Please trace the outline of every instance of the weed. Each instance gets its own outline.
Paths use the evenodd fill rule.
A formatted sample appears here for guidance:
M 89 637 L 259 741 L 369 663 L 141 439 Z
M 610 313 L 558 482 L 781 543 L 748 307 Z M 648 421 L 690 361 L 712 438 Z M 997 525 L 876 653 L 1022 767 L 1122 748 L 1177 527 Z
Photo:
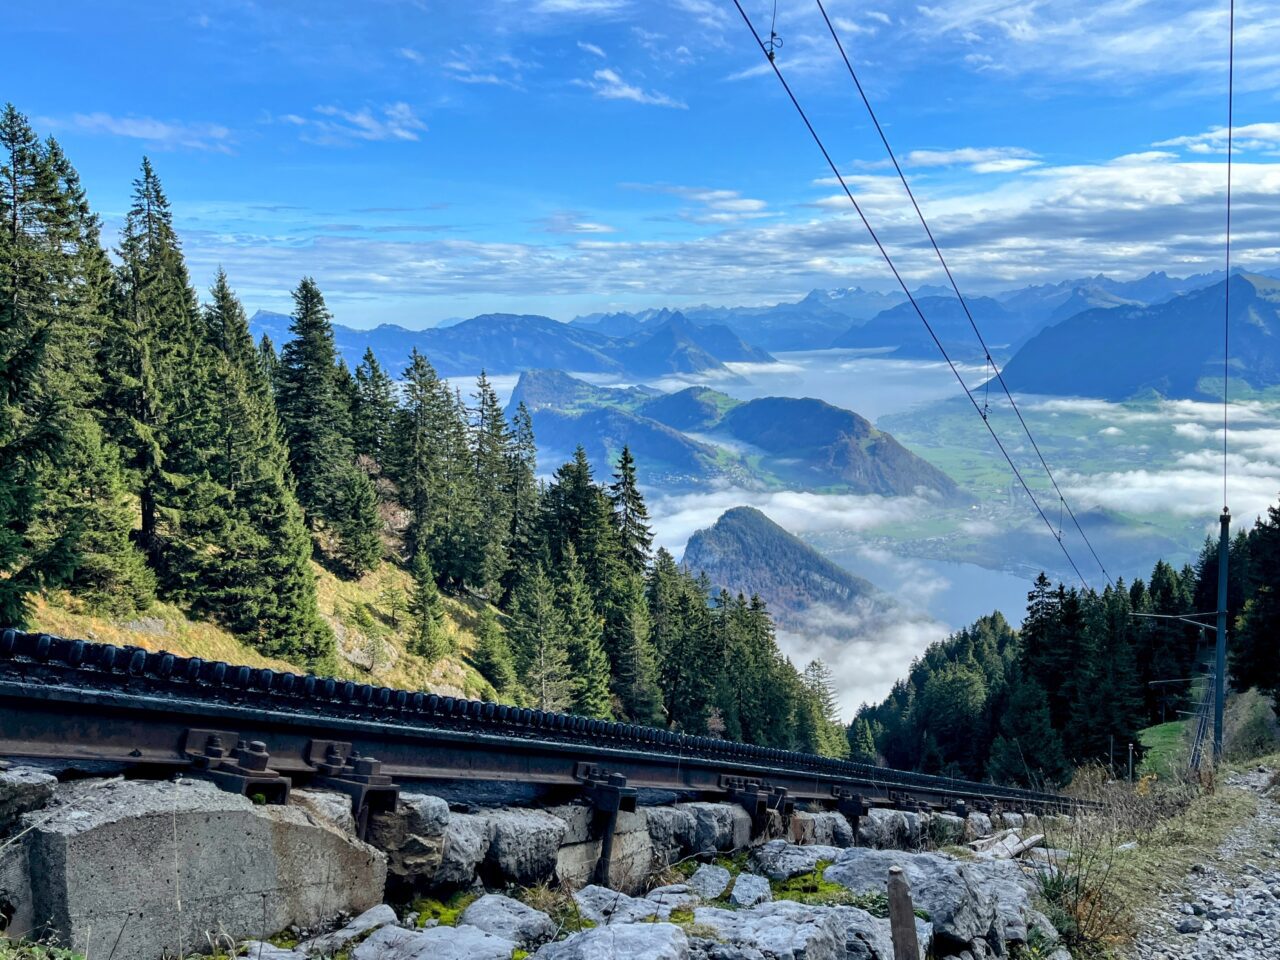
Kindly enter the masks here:
M 564 883 L 557 886 L 545 883 L 515 891 L 516 898 L 532 908 L 548 915 L 557 926 L 556 938 L 596 927 L 595 922 L 583 916 L 570 887 Z
M 24 941 L 12 942 L 0 939 L 0 960 L 85 960 L 81 954 L 55 946 Z

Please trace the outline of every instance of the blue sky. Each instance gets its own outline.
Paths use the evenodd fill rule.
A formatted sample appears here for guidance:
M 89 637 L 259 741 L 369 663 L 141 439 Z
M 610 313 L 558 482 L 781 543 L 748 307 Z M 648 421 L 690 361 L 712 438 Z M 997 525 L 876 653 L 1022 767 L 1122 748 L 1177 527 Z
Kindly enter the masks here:
M 112 235 L 143 152 L 152 156 L 170 196 L 196 281 L 203 289 L 221 263 L 250 308 L 287 308 L 289 290 L 303 274 L 315 275 L 341 323 L 418 325 L 495 310 L 553 315 L 664 304 L 765 302 L 798 296 L 813 287 L 889 285 L 886 274 L 729 0 L 307 0 L 176 0 L 172 3 L 59 0 L 15 5 L 6 15 L 5 95 L 68 149 Z M 829 0 L 827 5 L 964 287 L 975 291 L 1088 274 L 1195 273 L 1221 264 L 1227 5 L 1179 0 L 937 0 L 930 4 Z M 779 62 L 912 281 L 939 279 L 812 0 L 778 0 Z M 1280 7 L 1257 0 L 1237 5 L 1237 257 L 1248 266 L 1280 263 L 1280 103 Z M 772 0 L 748 0 L 748 13 L 767 32 Z

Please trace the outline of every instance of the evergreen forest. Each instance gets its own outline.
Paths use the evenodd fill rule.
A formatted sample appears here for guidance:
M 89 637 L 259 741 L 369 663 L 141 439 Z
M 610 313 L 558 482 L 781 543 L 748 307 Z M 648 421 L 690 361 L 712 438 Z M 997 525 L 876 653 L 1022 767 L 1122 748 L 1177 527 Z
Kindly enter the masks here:
M 848 751 L 827 668 L 816 662 L 799 672 L 779 651 L 770 614 L 759 597 L 716 595 L 653 542 L 630 451 L 613 464 L 593 465 L 582 451 L 540 481 L 530 417 L 520 408 L 509 421 L 483 373 L 466 395 L 437 374 L 429 358 L 414 351 L 397 370 L 384 369 L 370 351 L 353 370 L 338 358 L 323 292 L 311 277 L 297 282 L 287 342 L 254 341 L 231 278 L 219 271 L 201 291 L 188 271 L 168 200 L 153 164 L 143 159 L 117 246 L 109 251 L 75 170 L 55 140 L 40 137 L 11 104 L 0 121 L 0 624 L 28 625 L 34 599 L 49 590 L 65 591 L 104 616 L 130 617 L 162 599 L 224 627 L 263 654 L 321 674 L 337 666 L 335 631 L 318 612 L 315 565 L 351 580 L 387 563 L 411 574 L 411 594 L 398 601 L 411 625 L 409 652 L 429 663 L 456 654 L 442 626 L 442 596 L 468 596 L 483 607 L 471 662 L 503 701 L 839 756 Z

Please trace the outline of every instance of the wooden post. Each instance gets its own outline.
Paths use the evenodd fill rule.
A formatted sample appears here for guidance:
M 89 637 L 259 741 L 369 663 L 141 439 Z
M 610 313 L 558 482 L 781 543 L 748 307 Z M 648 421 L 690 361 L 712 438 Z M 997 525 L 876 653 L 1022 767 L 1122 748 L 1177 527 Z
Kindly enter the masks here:
M 901 866 L 892 866 L 889 871 L 888 888 L 889 916 L 894 954 L 894 960 L 919 960 L 920 956 L 915 921 L 915 916 L 908 883 Z

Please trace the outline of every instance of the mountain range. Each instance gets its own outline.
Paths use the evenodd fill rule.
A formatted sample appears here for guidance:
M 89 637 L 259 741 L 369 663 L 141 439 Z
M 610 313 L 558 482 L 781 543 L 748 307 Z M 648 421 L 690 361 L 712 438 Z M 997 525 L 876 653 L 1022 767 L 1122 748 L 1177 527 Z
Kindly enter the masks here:
M 349 367 L 359 363 L 366 349 L 371 349 L 380 362 L 396 376 L 405 367 L 413 348 L 426 355 L 441 376 L 465 376 L 479 373 L 502 374 L 543 367 L 620 376 L 659 377 L 674 374 L 716 374 L 730 377 L 726 362 L 770 362 L 774 359 L 765 351 L 748 343 L 724 325 L 694 323 L 680 313 L 667 311 L 660 320 L 628 334 L 616 336 L 534 315 L 486 314 L 443 327 L 415 330 L 387 323 L 366 331 L 334 324 L 335 347 Z M 290 338 L 290 316 L 258 310 L 249 322 L 256 337 L 268 335 L 278 346 Z
M 615 462 L 623 445 L 628 445 L 637 458 L 643 483 L 671 488 L 696 487 L 728 482 L 747 486 L 861 494 L 908 495 L 919 493 L 959 502 L 963 496 L 949 477 L 855 413 L 812 398 L 765 397 L 743 402 L 708 387 L 691 387 L 669 395 L 645 387 L 601 388 L 558 371 L 526 371 L 515 386 L 508 412 L 523 402 L 532 414 L 534 432 L 545 458 L 564 458 L 581 444 L 594 462 Z
M 1016 353 L 1003 371 L 1009 388 L 1036 393 L 1079 395 L 1121 400 L 1153 391 L 1167 397 L 1220 396 L 1223 365 L 1223 311 L 1225 283 L 1221 281 L 1149 307 L 1132 305 L 1086 310 L 1040 331 Z M 1231 377 L 1257 390 L 1280 386 L 1280 281 L 1258 274 L 1238 274 L 1230 279 L 1230 335 Z

